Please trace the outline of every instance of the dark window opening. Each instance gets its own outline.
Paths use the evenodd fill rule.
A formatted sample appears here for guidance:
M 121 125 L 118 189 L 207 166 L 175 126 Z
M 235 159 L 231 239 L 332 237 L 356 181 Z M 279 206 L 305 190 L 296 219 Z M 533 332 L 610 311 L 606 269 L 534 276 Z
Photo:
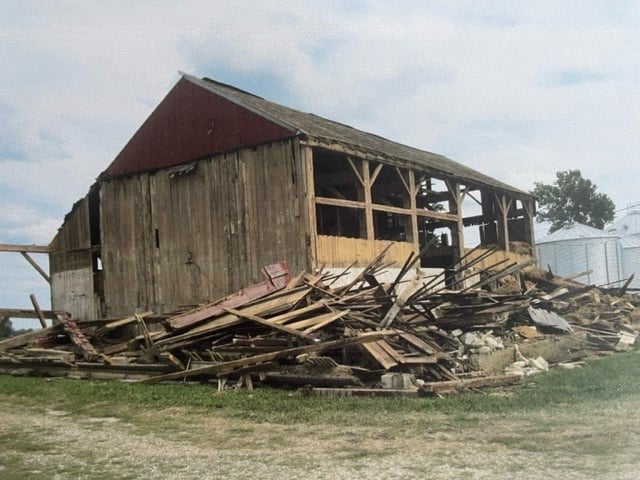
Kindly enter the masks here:
M 159 230 L 157 229 L 155 229 L 155 244 L 156 248 L 160 248 L 160 237 Z
M 411 225 L 411 219 L 410 215 L 406 215 L 388 212 L 378 211 L 373 210 L 373 214 L 375 239 L 380 240 L 403 241 L 408 242 L 412 242 Z
M 406 186 L 409 186 L 408 175 L 406 171 L 402 169 L 397 170 L 395 166 L 384 165 L 379 171 L 372 184 L 371 191 L 372 203 L 403 208 L 410 208 L 410 196 Z M 373 176 L 378 167 L 374 164 L 370 164 L 370 170 L 373 181 Z
M 100 245 L 101 241 L 100 224 L 100 189 L 98 183 L 90 189 L 88 196 L 89 223 L 90 231 L 90 239 L 91 245 Z
M 418 222 L 419 236 L 421 248 L 425 246 L 435 238 L 435 244 L 427 251 L 423 255 L 421 259 L 421 267 L 444 268 L 451 268 L 454 262 L 453 249 L 451 246 L 452 234 L 450 229 L 445 223 L 430 219 L 419 218 Z
M 433 178 L 425 178 L 419 183 L 418 192 L 416 199 L 417 208 L 438 212 L 449 212 L 449 201 L 452 197 L 443 181 Z
M 355 238 L 366 238 L 366 234 L 365 213 L 364 209 L 359 209 L 318 204 L 316 207 L 317 231 L 319 235 L 324 235 L 339 236 Z
M 362 185 L 351 166 L 346 155 L 332 152 L 316 148 L 313 152 L 314 174 L 315 196 L 340 199 L 355 201 L 364 201 Z M 360 161 L 356 159 L 353 160 L 355 166 L 360 165 Z

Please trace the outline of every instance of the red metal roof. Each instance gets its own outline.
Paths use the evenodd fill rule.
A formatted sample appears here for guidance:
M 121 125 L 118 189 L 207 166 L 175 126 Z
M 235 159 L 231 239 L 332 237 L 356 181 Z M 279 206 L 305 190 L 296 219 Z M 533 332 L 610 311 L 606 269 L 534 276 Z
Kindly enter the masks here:
M 296 132 L 270 120 L 182 78 L 167 95 L 138 130 L 101 176 L 106 178 L 174 166 L 211 155 L 293 136 Z

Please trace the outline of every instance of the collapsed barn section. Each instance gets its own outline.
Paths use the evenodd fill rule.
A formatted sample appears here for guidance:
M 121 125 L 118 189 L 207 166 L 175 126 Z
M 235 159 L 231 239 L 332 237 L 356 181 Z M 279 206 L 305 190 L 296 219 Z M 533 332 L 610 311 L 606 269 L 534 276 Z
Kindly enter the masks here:
M 150 310 L 162 314 L 213 301 L 262 279 L 261 267 L 286 260 L 291 271 L 314 271 L 320 267 L 342 270 L 349 265 L 357 273 L 387 248 L 386 257 L 399 268 L 409 254 L 423 252 L 418 266 L 423 269 L 458 269 L 466 254 L 465 237 L 482 246 L 498 245 L 503 257 L 528 251 L 533 247 L 534 199 L 531 195 L 439 155 L 409 147 L 315 115 L 294 110 L 225 84 L 184 74 L 91 188 L 73 207 L 49 247 L 52 299 L 52 310 L 69 312 L 74 319 L 116 318 Z M 487 257 L 487 266 L 496 259 Z

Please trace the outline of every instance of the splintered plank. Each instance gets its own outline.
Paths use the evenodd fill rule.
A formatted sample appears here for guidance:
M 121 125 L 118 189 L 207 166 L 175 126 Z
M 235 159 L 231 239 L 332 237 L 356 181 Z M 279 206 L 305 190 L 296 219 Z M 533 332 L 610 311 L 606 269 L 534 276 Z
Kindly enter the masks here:
M 427 354 L 432 355 L 436 353 L 440 350 L 429 344 L 417 336 L 411 333 L 407 332 L 402 332 L 399 336 L 411 345 L 418 349 Z
M 193 328 L 182 334 L 176 335 L 157 341 L 156 345 L 162 349 L 171 349 L 176 348 L 176 345 L 182 345 L 193 340 L 220 330 L 238 325 L 246 321 L 246 320 L 223 311 L 223 315 L 213 320 Z M 262 316 L 272 313 L 289 309 L 295 305 L 309 293 L 309 288 L 290 291 L 283 295 L 268 299 L 244 308 L 243 312 L 251 315 Z
M 183 329 L 212 317 L 224 314 L 225 312 L 224 308 L 227 307 L 233 308 L 242 306 L 258 299 L 263 298 L 277 291 L 285 288 L 289 285 L 291 280 L 286 263 L 280 263 L 267 266 L 262 269 L 265 281 L 252 285 L 236 293 L 225 298 L 221 301 L 196 308 L 170 318 L 167 322 L 170 327 L 175 330 Z
M 276 352 L 261 354 L 235 360 L 225 362 L 221 362 L 214 365 L 159 376 L 143 381 L 149 383 L 161 381 L 180 379 L 192 376 L 205 375 L 211 375 L 253 365 L 255 366 L 263 363 L 285 358 L 292 358 L 302 354 L 308 353 L 321 352 L 345 347 L 358 344 L 366 344 L 377 341 L 389 336 L 398 334 L 393 330 L 388 330 L 384 331 L 367 332 L 354 337 L 349 337 L 331 341 L 324 342 L 281 350 Z
M 310 343 L 314 343 L 320 341 L 316 337 L 290 327 L 283 325 L 276 324 L 261 317 L 231 308 L 226 307 L 223 309 L 227 312 L 240 318 L 246 319 L 267 327 L 290 335 L 304 340 Z
M 386 370 L 388 370 L 398 365 L 398 362 L 377 342 L 372 342 L 363 344 L 363 348 L 367 351 L 380 366 Z
M 345 311 L 336 313 L 331 312 L 314 317 L 298 321 L 288 325 L 292 328 L 299 329 L 305 329 L 306 332 L 310 332 L 329 324 L 338 319 L 346 315 L 349 311 Z
M 144 318 L 153 314 L 152 310 L 146 312 L 132 315 L 119 320 L 112 321 L 102 326 L 101 328 L 107 330 L 111 330 L 134 322 L 138 321 L 138 317 L 140 318 Z

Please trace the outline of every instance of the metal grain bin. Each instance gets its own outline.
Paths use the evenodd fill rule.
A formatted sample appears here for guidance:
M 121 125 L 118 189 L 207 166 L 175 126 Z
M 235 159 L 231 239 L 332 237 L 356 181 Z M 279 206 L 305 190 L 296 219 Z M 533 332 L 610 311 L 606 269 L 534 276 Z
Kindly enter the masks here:
M 623 279 L 620 239 L 621 235 L 614 232 L 608 232 L 578 223 L 571 223 L 537 241 L 537 257 L 539 267 L 543 269 L 551 268 L 552 273 L 562 276 L 574 276 L 580 273 L 590 271 L 591 272 L 579 277 L 574 277 L 578 281 L 593 285 L 605 285 Z
M 622 238 L 620 241 L 622 257 L 623 277 L 628 279 L 633 273 L 634 279 L 629 286 L 632 288 L 640 288 L 640 239 L 636 236 Z

